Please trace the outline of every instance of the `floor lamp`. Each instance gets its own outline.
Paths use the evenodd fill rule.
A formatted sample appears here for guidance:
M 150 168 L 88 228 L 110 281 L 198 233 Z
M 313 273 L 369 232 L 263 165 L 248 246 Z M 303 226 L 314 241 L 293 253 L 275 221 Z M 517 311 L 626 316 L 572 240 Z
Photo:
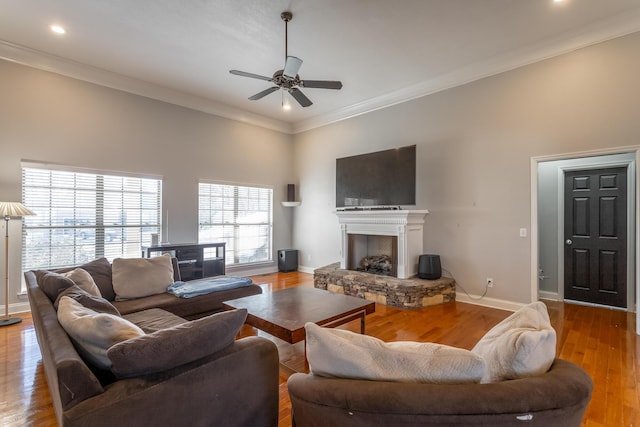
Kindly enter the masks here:
M 5 230 L 5 315 L 0 321 L 0 327 L 19 323 L 23 320 L 20 318 L 10 318 L 9 315 L 9 222 L 12 217 L 20 217 L 28 215 L 34 215 L 36 214 L 19 202 L 0 202 L 0 216 L 4 217 L 6 227 Z

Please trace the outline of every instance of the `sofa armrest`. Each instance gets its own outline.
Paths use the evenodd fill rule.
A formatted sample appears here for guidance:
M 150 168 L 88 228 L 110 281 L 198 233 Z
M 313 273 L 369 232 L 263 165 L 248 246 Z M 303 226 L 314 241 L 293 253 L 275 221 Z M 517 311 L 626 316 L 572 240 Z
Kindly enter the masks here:
M 521 423 L 516 417 L 531 417 L 537 422 L 533 425 L 556 426 L 579 426 L 585 409 L 590 399 L 593 386 L 591 379 L 584 370 L 571 362 L 557 359 L 550 370 L 543 375 L 521 379 L 488 384 L 442 385 L 324 378 L 308 374 L 293 374 L 288 381 L 288 388 L 291 399 L 294 423 L 297 427 L 316 426 L 364 426 L 372 423 L 379 426 L 410 425 L 457 425 L 462 424 L 509 425 Z
M 216 353 L 192 363 L 160 373 L 116 381 L 105 388 L 104 393 L 85 400 L 64 413 L 64 426 L 79 427 L 161 425 L 178 425 L 201 426 L 209 425 L 240 426 L 276 426 L 278 419 L 278 404 L 279 364 L 277 348 L 273 342 L 263 337 L 247 337 Z
M 58 414 L 89 397 L 94 396 L 103 392 L 103 388 L 99 381 L 76 351 L 67 334 L 57 320 L 57 314 L 51 302 L 42 290 L 38 287 L 35 274 L 31 271 L 26 271 L 25 276 L 32 318 L 43 361 L 45 373 L 56 412 Z

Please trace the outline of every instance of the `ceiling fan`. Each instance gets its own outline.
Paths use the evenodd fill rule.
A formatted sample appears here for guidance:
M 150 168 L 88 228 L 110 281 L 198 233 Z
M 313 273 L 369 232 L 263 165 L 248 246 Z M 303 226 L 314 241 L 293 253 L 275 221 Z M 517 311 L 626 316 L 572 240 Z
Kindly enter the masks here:
M 305 96 L 299 87 L 309 88 L 332 89 L 341 89 L 343 84 L 339 81 L 317 80 L 302 80 L 298 74 L 303 61 L 295 56 L 288 56 L 288 23 L 292 18 L 292 12 L 286 11 L 281 13 L 281 18 L 285 23 L 285 64 L 283 70 L 278 70 L 270 77 L 260 75 L 236 70 L 230 70 L 231 74 L 263 80 L 271 82 L 275 85 L 256 94 L 247 99 L 254 101 L 258 100 L 271 93 L 279 89 L 287 90 L 297 102 L 303 107 L 307 107 L 313 104 L 310 99 Z

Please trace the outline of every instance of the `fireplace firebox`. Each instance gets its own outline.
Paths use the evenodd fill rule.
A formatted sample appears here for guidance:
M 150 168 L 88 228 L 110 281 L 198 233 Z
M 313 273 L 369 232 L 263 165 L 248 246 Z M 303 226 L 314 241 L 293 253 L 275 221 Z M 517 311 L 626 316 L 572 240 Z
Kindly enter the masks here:
M 402 279 L 409 278 L 417 274 L 418 257 L 423 253 L 423 230 L 424 218 L 428 214 L 428 210 L 349 210 L 336 212 L 341 227 L 342 237 L 342 246 L 340 268 L 350 270 L 356 270 L 361 260 L 367 256 L 386 255 L 390 257 L 393 265 L 393 276 Z
M 397 277 L 397 236 L 386 236 L 355 234 L 348 234 L 348 258 L 347 269 L 369 272 L 375 274 L 387 275 Z

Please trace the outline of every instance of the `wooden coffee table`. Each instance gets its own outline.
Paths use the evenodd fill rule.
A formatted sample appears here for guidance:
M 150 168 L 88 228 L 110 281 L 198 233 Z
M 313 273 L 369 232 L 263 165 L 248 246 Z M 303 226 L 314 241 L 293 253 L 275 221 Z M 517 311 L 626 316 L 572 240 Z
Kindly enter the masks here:
M 248 312 L 246 323 L 291 344 L 299 342 L 305 339 L 305 323 L 312 322 L 324 327 L 335 327 L 357 319 L 361 321 L 361 333 L 365 333 L 365 315 L 375 312 L 375 303 L 370 301 L 355 297 L 332 293 L 324 290 L 308 287 L 295 287 L 278 291 L 259 294 L 227 301 L 223 303 L 226 309 L 234 309 L 245 308 Z M 306 345 L 305 347 L 305 364 L 306 362 Z

